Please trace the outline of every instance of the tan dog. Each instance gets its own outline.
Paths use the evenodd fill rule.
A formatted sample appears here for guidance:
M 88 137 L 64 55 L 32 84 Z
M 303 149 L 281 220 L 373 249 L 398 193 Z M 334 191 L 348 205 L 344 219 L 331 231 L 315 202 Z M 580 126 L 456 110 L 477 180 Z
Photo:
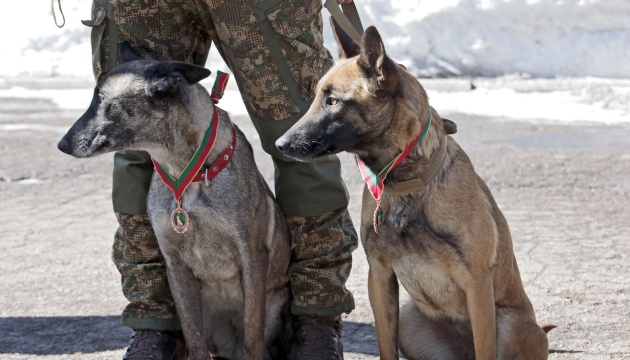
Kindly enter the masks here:
M 446 134 L 443 121 L 435 110 L 429 106 L 426 92 L 416 78 L 387 57 L 380 35 L 373 26 L 366 30 L 360 46 L 333 23 L 340 52 L 340 60 L 319 82 L 316 97 L 308 113 L 275 144 L 290 157 L 306 160 L 322 155 L 344 151 L 352 152 L 371 170 L 385 169 L 391 161 L 408 149 L 410 154 L 386 176 L 385 191 L 378 203 L 368 189 L 364 192 L 361 231 L 362 242 L 369 261 L 369 296 L 375 319 L 379 347 L 382 359 L 398 359 L 398 343 L 405 356 L 411 359 L 547 359 L 548 341 L 545 333 L 553 326 L 542 328 L 537 325 L 533 307 L 524 290 L 514 254 L 508 225 L 485 183 L 475 172 L 470 160 L 458 144 Z M 412 297 L 399 316 L 399 280 Z

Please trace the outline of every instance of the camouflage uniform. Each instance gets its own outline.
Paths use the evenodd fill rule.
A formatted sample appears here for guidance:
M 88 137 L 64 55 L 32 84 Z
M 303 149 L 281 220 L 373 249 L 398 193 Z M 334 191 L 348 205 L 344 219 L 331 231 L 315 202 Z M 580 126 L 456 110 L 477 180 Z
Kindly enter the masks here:
M 340 165 L 337 156 L 325 157 L 306 164 L 297 164 L 284 158 L 274 146 L 275 140 L 293 125 L 307 110 L 313 98 L 317 81 L 332 65 L 331 56 L 322 43 L 321 0 L 93 0 L 92 19 L 83 23 L 92 27 L 93 66 L 96 79 L 116 65 L 116 49 L 119 41 L 129 41 L 143 56 L 160 60 L 180 60 L 203 66 L 213 42 L 232 71 L 250 116 L 258 132 L 265 151 L 272 155 L 276 170 L 275 184 L 276 196 L 288 220 L 293 250 L 290 271 L 290 282 L 292 291 L 291 310 L 296 315 L 334 316 L 354 309 L 354 300 L 344 285 L 351 269 L 351 252 L 357 247 L 357 237 L 347 211 L 348 195 L 340 175 Z M 123 315 L 123 323 L 134 328 L 148 328 L 158 330 L 176 330 L 178 325 L 164 272 L 164 263 L 146 217 L 146 196 L 153 169 L 148 154 L 135 151 L 122 151 L 115 154 L 113 200 L 120 226 L 115 238 L 113 259 L 122 275 L 123 292 L 130 302 Z

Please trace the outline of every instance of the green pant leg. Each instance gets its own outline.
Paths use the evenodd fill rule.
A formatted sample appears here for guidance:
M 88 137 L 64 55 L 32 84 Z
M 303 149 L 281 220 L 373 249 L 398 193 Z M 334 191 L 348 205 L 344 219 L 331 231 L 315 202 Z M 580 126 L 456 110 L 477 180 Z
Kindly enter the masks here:
M 136 329 L 169 330 L 181 330 L 168 284 L 164 260 L 159 250 L 158 244 L 146 214 L 146 199 L 154 167 L 147 153 L 138 151 L 120 151 L 114 157 L 113 190 L 112 195 L 113 205 L 119 224 L 114 240 L 112 258 L 120 273 L 123 293 L 129 301 L 123 312 L 122 323 Z M 97 80 L 117 63 L 117 44 L 121 41 L 128 41 L 142 55 L 148 58 L 188 61 L 204 65 L 210 42 L 198 36 L 189 26 L 197 14 L 192 10 L 197 8 L 189 0 L 152 0 L 148 1 L 126 0 L 93 0 L 92 19 L 83 23 L 92 27 L 93 70 Z M 190 50 L 193 45 L 196 51 Z
M 332 64 L 330 55 L 323 45 L 321 34 L 321 2 L 317 0 L 299 4 L 289 1 L 267 0 L 258 4 L 254 12 L 274 62 L 278 69 L 278 77 L 283 80 L 293 101 L 300 110 L 298 114 L 281 121 L 268 121 L 252 118 L 260 135 L 263 148 L 272 155 L 276 169 L 275 184 L 277 198 L 287 217 L 288 228 L 291 241 L 292 257 L 289 269 L 289 279 L 292 297 L 290 302 L 291 312 L 295 315 L 334 316 L 354 310 L 354 299 L 345 286 L 350 273 L 352 262 L 352 252 L 357 246 L 358 238 L 347 210 L 348 194 L 342 179 L 339 159 L 335 155 L 321 158 L 305 163 L 296 162 L 286 158 L 275 147 L 275 141 L 307 111 L 313 98 L 316 83 Z
M 114 211 L 127 214 L 147 214 L 147 197 L 150 184 L 154 169 L 154 167 L 149 154 L 143 151 L 122 150 L 115 153 L 114 158 L 112 197 Z
M 276 197 L 285 215 L 306 217 L 317 216 L 327 212 L 348 206 L 349 196 L 341 177 L 340 161 L 336 155 L 327 156 L 308 162 L 299 162 L 286 157 L 275 147 L 275 141 L 282 135 L 301 117 L 301 113 L 286 120 L 273 121 L 263 120 L 249 114 L 258 133 L 264 150 L 271 155 L 275 166 L 275 191 Z
M 275 140 L 297 121 L 299 117 L 281 121 L 267 121 L 251 116 L 258 131 L 264 150 L 272 155 L 275 166 L 275 184 L 276 196 L 283 211 L 287 216 L 287 222 L 291 241 L 292 257 L 289 269 L 289 278 L 292 296 L 291 303 L 291 312 L 295 315 L 333 316 L 349 312 L 354 309 L 354 300 L 351 293 L 345 287 L 352 265 L 352 252 L 357 248 L 358 238 L 347 210 L 349 197 L 341 176 L 340 162 L 337 156 L 333 155 L 305 163 L 293 161 L 283 156 L 275 147 Z
M 264 150 L 272 155 L 276 168 L 276 195 L 284 211 L 289 215 L 314 216 L 348 205 L 348 197 L 345 186 L 341 180 L 339 162 L 336 156 L 321 158 L 307 164 L 295 162 L 285 157 L 275 149 L 275 141 L 305 113 L 310 105 L 317 81 L 333 64 L 331 55 L 323 45 L 321 10 L 323 4 L 318 0 L 296 2 L 291 0 L 256 0 L 226 1 L 206 0 L 202 11 L 205 25 L 210 30 L 214 40 L 231 69 L 251 118 L 260 136 Z
M 115 235 L 112 250 L 112 259 L 121 275 L 122 292 L 129 302 L 122 313 L 122 324 L 135 329 L 170 330 L 180 330 L 181 326 L 177 317 L 173 299 L 170 291 L 166 273 L 165 261 L 161 253 L 147 214 L 146 200 L 153 171 L 153 165 L 147 152 L 126 150 L 117 152 L 114 156 L 114 163 L 112 197 L 113 205 L 119 225 Z
M 334 316 L 349 312 L 354 309 L 354 299 L 351 293 L 345 288 L 345 284 L 350 274 L 352 263 L 352 252 L 357 248 L 357 236 L 348 212 L 346 208 L 342 208 L 313 217 L 287 216 L 287 224 L 291 240 L 292 258 L 289 268 L 289 278 L 292 296 L 290 304 L 291 312 L 295 315 L 328 316 Z
M 357 247 L 357 237 L 347 212 L 348 194 L 341 179 L 340 164 L 336 156 L 324 157 L 308 163 L 299 163 L 286 158 L 276 150 L 274 142 L 304 114 L 313 98 L 315 86 L 320 77 L 332 66 L 332 58 L 323 45 L 321 10 L 321 0 L 295 2 L 290 0 L 249 0 L 229 2 L 206 0 L 212 25 L 215 31 L 217 46 L 232 70 L 251 118 L 260 136 L 264 150 L 272 155 L 276 172 L 275 180 L 276 196 L 287 217 L 293 250 L 289 276 L 292 295 L 291 306 L 293 314 L 332 316 L 351 311 L 354 307 L 354 300 L 345 287 L 351 266 L 351 252 Z
M 121 275 L 121 284 L 123 293 L 129 302 L 122 313 L 122 324 L 135 329 L 147 329 L 163 331 L 181 330 L 181 326 L 177 317 L 174 302 L 169 288 L 164 260 L 160 252 L 156 238 L 146 214 L 128 214 L 116 212 L 116 216 L 119 223 L 112 249 L 112 259 Z

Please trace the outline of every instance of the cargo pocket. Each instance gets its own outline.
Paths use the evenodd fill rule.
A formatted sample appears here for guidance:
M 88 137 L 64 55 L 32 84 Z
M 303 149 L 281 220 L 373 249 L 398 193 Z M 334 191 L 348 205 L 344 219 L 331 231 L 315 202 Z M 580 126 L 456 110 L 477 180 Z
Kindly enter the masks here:
M 279 40 L 285 57 L 293 76 L 297 81 L 300 87 L 300 92 L 303 98 L 310 102 L 312 100 L 316 84 L 321 76 L 332 66 L 333 62 L 330 54 L 323 44 L 321 11 L 323 2 L 317 0 L 290 1 L 286 0 L 267 10 L 268 17 L 275 31 L 276 36 Z
M 319 79 L 332 65 L 332 58 L 323 44 L 321 14 L 322 5 L 320 0 L 267 0 L 257 4 L 253 8 L 263 36 L 274 60 L 279 69 L 281 77 L 288 87 L 293 101 L 304 113 L 313 99 L 315 85 Z
M 108 9 L 104 6 L 93 0 L 92 7 L 91 20 L 81 20 L 84 25 L 92 28 L 91 33 L 92 63 L 93 71 L 96 81 L 114 65 L 116 60 L 114 54 L 114 59 L 111 59 L 112 49 L 110 49 L 110 34 L 108 34 Z M 115 54 L 115 48 L 113 53 Z

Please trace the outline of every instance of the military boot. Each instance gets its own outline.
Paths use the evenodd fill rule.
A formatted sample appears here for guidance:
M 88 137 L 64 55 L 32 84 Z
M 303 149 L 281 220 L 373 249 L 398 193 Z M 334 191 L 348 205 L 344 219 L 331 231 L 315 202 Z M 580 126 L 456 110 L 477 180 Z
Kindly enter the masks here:
M 187 356 L 186 345 L 182 333 L 177 331 L 136 330 L 133 334 L 126 353 L 122 360 L 184 360 Z
M 309 316 L 304 315 L 296 317 L 296 325 L 294 335 L 293 346 L 291 356 L 291 360 L 324 360 L 343 360 L 343 347 L 341 339 L 342 333 L 342 323 L 339 316 L 329 317 Z

